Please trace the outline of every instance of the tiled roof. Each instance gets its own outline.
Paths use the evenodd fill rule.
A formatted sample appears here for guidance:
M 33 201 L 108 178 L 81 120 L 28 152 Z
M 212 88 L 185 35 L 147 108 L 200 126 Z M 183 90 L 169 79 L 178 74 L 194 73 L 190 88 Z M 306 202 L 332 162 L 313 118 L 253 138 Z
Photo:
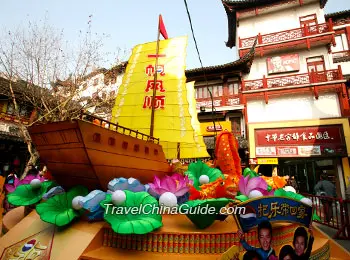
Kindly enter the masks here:
M 228 20 L 228 41 L 226 42 L 226 46 L 230 48 L 236 46 L 236 33 L 237 21 L 236 12 L 240 10 L 245 10 L 243 9 L 258 7 L 279 2 L 287 2 L 284 0 L 231 0 L 222 0 L 227 16 Z M 321 8 L 323 8 L 327 2 L 327 0 L 319 0 L 320 2 Z
M 48 91 L 47 89 L 41 88 L 37 86 L 29 84 L 29 83 L 22 80 L 18 80 L 16 81 L 12 81 L 11 85 L 16 97 L 16 98 L 20 99 L 18 101 L 27 102 L 28 100 L 28 96 L 35 98 L 40 100 L 42 96 L 43 93 L 47 93 Z M 3 95 L 10 97 L 11 95 L 9 86 L 10 82 L 9 80 L 2 77 L 0 77 L 0 94 Z
M 240 71 L 245 73 L 249 73 L 250 67 L 254 58 L 255 51 L 255 47 L 257 42 L 257 37 L 250 51 L 241 58 L 235 61 L 228 63 L 220 65 L 208 66 L 209 67 L 190 69 L 185 71 L 186 77 L 189 79 L 196 76 L 202 76 L 205 74 L 210 75 L 208 74 L 226 73 L 224 72 Z
M 341 18 L 345 17 L 350 16 L 350 8 L 349 10 L 345 10 L 337 12 L 331 13 L 325 15 L 325 18 Z

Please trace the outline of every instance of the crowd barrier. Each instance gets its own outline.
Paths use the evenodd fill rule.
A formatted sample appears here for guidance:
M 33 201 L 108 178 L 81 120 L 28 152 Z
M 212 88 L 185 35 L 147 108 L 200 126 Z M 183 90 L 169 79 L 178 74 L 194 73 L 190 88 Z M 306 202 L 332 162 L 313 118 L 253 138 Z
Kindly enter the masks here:
M 350 210 L 350 200 L 344 200 L 340 198 L 336 198 L 324 196 L 319 196 L 308 194 L 301 194 L 311 199 L 313 203 L 313 207 L 317 215 L 319 216 L 320 220 L 314 220 L 321 224 L 337 230 L 336 235 L 332 238 L 337 239 L 343 239 L 350 240 L 350 216 L 349 218 Z

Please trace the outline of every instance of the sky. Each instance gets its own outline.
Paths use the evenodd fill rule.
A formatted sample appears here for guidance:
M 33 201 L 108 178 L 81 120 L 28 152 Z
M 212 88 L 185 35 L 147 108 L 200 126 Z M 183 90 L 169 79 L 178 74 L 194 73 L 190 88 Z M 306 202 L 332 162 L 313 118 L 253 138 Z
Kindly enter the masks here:
M 180 0 L 151 0 L 145 1 L 115 0 L 103 0 L 99 1 L 85 0 L 62 0 L 58 1 L 48 0 L 20 0 L 14 1 L 0 0 L 1 5 L 0 16 L 0 30 L 13 30 L 19 26 L 25 26 L 28 21 L 41 22 L 46 16 L 50 25 L 60 30 L 64 30 L 65 39 L 73 42 L 77 41 L 80 30 L 86 31 L 90 15 L 92 15 L 92 32 L 100 35 L 104 34 L 109 36 L 104 41 L 103 52 L 117 53 L 118 48 L 122 50 L 119 59 L 127 60 L 134 46 L 141 43 L 155 41 L 157 36 L 158 17 L 161 13 L 169 37 L 188 36 L 187 59 L 187 69 L 199 68 L 200 64 L 193 39 L 184 1 Z M 237 59 L 236 50 L 226 47 L 225 43 L 228 37 L 227 17 L 223 6 L 220 0 L 187 0 L 195 35 L 202 61 L 204 67 L 232 62 Z M 350 9 L 350 0 L 329 0 L 324 11 L 327 13 Z M 110 59 L 108 64 L 103 65 L 107 68 L 116 60 Z

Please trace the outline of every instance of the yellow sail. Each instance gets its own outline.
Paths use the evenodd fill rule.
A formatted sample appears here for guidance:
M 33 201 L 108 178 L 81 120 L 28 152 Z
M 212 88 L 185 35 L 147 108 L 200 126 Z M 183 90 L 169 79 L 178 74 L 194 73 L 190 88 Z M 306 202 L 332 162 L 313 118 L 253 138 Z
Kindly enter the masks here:
M 159 42 L 158 70 L 156 89 L 156 104 L 154 126 L 154 137 L 159 138 L 167 159 L 172 159 L 177 157 L 177 143 L 180 142 L 180 158 L 190 158 L 209 157 L 200 130 L 199 123 L 197 117 L 193 83 L 186 85 L 185 68 L 187 37 L 179 37 L 165 40 Z M 112 113 L 112 122 L 119 124 L 146 134 L 150 134 L 151 114 L 151 104 L 154 84 L 156 42 L 149 43 L 138 45 L 134 48 L 126 69 L 116 100 Z

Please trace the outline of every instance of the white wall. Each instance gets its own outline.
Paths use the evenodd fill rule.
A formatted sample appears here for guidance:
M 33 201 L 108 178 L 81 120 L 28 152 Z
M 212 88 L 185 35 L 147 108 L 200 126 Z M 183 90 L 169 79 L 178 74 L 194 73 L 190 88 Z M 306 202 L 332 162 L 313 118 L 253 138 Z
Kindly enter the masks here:
M 308 95 L 298 95 L 274 98 L 270 98 L 267 105 L 264 100 L 252 100 L 247 102 L 248 123 L 259 122 L 285 121 L 327 118 L 340 117 L 341 115 L 337 94 L 333 93 L 328 93 L 324 94 L 320 94 L 317 101 L 312 94 Z
M 323 55 L 324 57 L 325 66 L 326 70 L 333 69 L 337 69 L 337 64 L 333 64 L 333 60 L 331 54 L 329 54 L 326 47 L 315 47 L 308 50 L 297 50 L 297 51 L 277 53 L 270 56 L 259 57 L 255 57 L 249 74 L 248 75 L 244 75 L 244 79 L 247 80 L 259 79 L 263 77 L 264 74 L 267 77 L 275 77 L 287 75 L 303 73 L 307 73 L 306 58 L 310 57 L 321 56 Z M 268 75 L 267 70 L 267 65 L 266 58 L 270 57 L 289 54 L 294 54 L 298 52 L 299 56 L 300 70 L 296 72 L 290 73 L 282 73 L 278 74 Z
M 249 17 L 241 20 L 239 20 L 239 26 L 237 29 L 237 37 L 246 38 L 255 36 L 259 33 L 264 34 L 272 33 L 282 31 L 300 27 L 299 17 L 305 16 L 316 13 L 318 23 L 325 23 L 324 12 L 320 7 L 319 2 L 315 2 L 306 5 L 294 7 L 294 8 L 280 10 L 276 12 L 258 15 L 253 17 Z
M 87 85 L 84 89 L 83 86 L 84 84 L 80 85 L 80 95 L 84 97 L 90 97 L 97 91 L 99 92 L 99 96 L 101 96 L 103 92 L 107 94 L 114 90 L 117 94 L 120 86 L 122 82 L 122 78 L 124 74 L 119 74 L 115 83 L 113 83 L 113 85 L 110 81 L 106 86 L 104 80 L 104 75 L 105 74 L 101 73 L 90 78 L 86 81 L 83 83 L 87 83 Z M 98 81 L 97 85 L 94 85 L 95 79 L 99 80 Z
M 350 63 L 349 61 L 347 62 L 334 63 L 337 65 L 341 65 L 342 71 L 344 76 L 345 75 L 350 75 Z

